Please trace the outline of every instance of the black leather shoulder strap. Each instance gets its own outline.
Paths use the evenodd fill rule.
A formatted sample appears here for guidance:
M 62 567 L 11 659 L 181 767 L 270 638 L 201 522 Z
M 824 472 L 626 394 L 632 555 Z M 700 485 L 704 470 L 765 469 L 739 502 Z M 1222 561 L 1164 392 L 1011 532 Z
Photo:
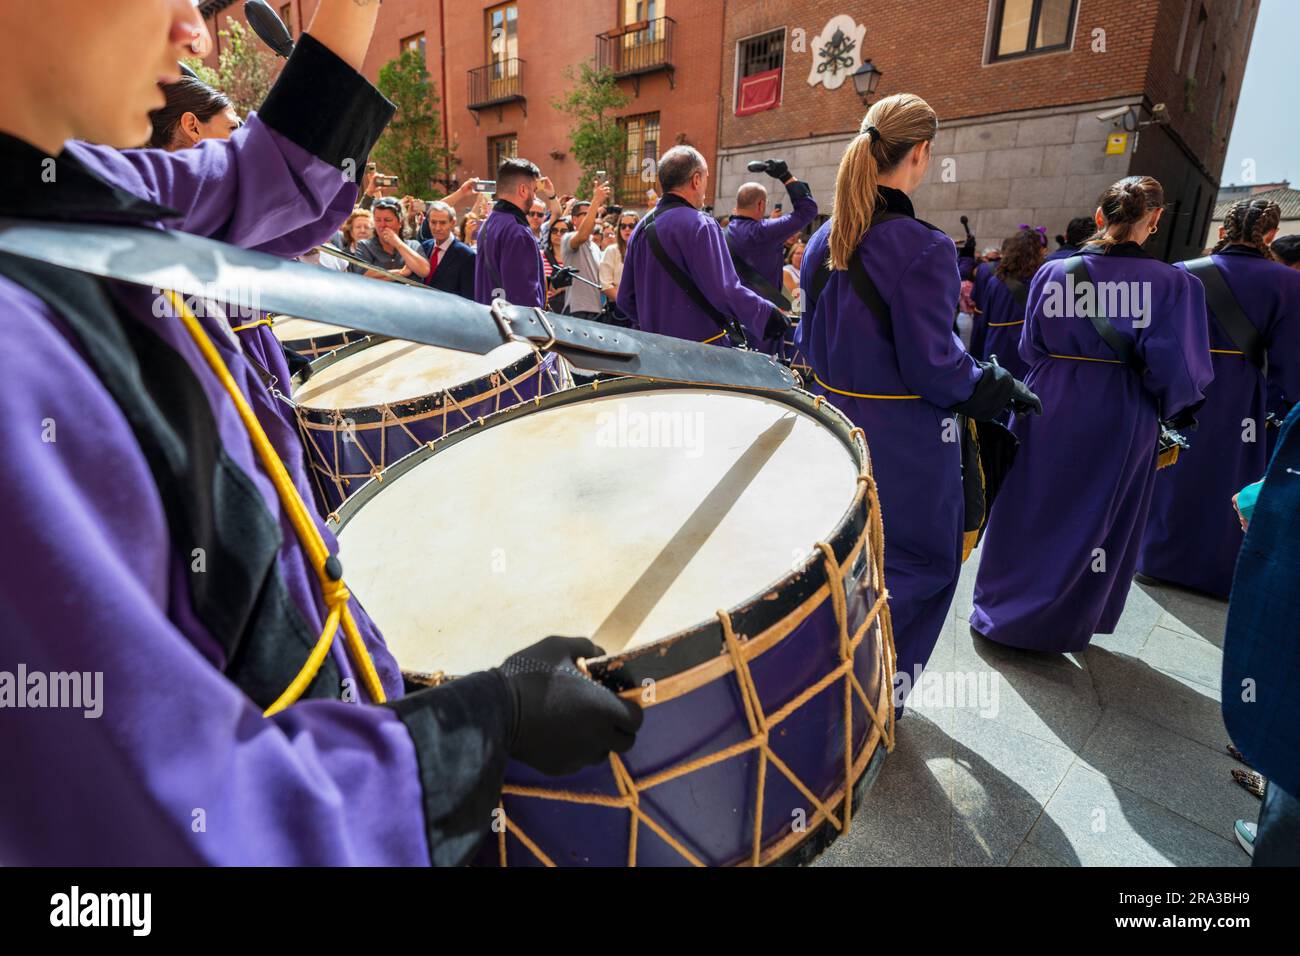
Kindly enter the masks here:
M 277 563 L 282 531 L 254 483 L 225 452 L 206 393 L 187 363 L 160 336 L 124 312 L 108 282 L 0 252 L 0 274 L 39 297 L 66 322 L 89 365 L 128 422 L 153 477 L 165 511 L 173 549 L 188 558 L 201 548 L 204 570 L 186 575 L 193 612 L 227 654 L 226 675 L 261 707 L 269 706 L 292 680 L 317 641 L 288 593 Z M 340 674 L 329 656 L 304 697 L 339 697 Z
M 738 276 L 747 287 L 776 306 L 786 311 L 791 311 L 792 305 L 788 297 L 739 254 L 729 229 L 723 231 L 725 240 Z
M 1022 308 L 1027 307 L 1028 295 L 1028 289 L 1026 285 L 1018 279 L 1009 276 L 1005 277 L 997 276 L 998 280 L 1009 290 L 1017 304 Z
M 1247 317 L 1212 257 L 1208 256 L 1186 262 L 1184 267 L 1201 281 L 1211 313 L 1222 329 L 1253 365 L 1263 373 L 1267 374 L 1267 354 L 1262 337 L 1254 324 Z
M 1095 307 L 1089 312 L 1088 317 L 1098 334 L 1117 357 L 1140 375 L 1145 373 L 1146 365 L 1137 354 L 1131 341 L 1119 333 L 1104 314 L 1100 297 L 1094 288 L 1093 302 Z M 1084 255 L 1075 255 L 1066 260 L 1065 271 L 1074 277 L 1076 287 L 1081 284 L 1093 285 L 1091 276 L 1086 264 Z
M 867 273 L 860 256 L 855 254 L 851 259 L 848 271 L 850 283 L 859 297 L 886 325 L 892 329 L 892 315 L 888 305 Z M 819 263 L 813 277 L 811 292 L 805 311 L 810 312 L 815 311 L 816 303 L 829 280 L 831 275 L 830 262 L 824 261 Z M 912 218 L 903 213 L 886 211 L 873 215 L 872 226 L 896 219 Z

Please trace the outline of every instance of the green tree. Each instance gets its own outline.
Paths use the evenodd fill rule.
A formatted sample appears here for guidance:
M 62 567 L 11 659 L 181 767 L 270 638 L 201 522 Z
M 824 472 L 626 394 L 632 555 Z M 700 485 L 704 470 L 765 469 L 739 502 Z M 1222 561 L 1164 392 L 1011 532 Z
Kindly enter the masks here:
M 372 158 L 382 173 L 398 175 L 400 192 L 427 197 L 441 190 L 450 191 L 450 183 L 457 161 L 453 149 L 441 146 L 441 124 L 437 106 L 440 101 L 422 55 L 416 50 L 405 50 L 399 57 L 386 63 L 379 72 L 377 88 L 398 107 L 395 115 L 373 150 Z
M 583 62 L 575 70 L 572 65 L 565 69 L 564 76 L 574 84 L 567 93 L 553 102 L 554 108 L 574 120 L 569 135 L 571 150 L 583 173 L 577 191 L 580 196 L 588 196 L 592 190 L 596 171 L 605 169 L 616 182 L 626 160 L 626 137 L 614 114 L 629 103 L 630 99 L 619 87 L 612 71 L 596 69 L 591 62 Z M 622 202 L 628 197 L 616 197 Z
M 260 107 L 280 71 L 279 59 L 264 47 L 256 36 L 239 21 L 231 19 L 219 33 L 221 44 L 218 66 L 215 70 L 196 60 L 187 61 L 204 82 L 228 96 L 237 112 L 242 116 Z

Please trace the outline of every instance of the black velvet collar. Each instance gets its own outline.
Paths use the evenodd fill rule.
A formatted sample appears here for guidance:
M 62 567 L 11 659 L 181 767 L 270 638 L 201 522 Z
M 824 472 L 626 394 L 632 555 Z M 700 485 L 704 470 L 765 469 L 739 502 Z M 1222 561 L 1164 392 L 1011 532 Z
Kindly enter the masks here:
M 667 193 L 661 198 L 656 207 L 656 211 L 663 211 L 675 207 L 683 207 L 698 211 L 700 210 L 683 197 L 674 193 Z
M 1225 247 L 1215 254 L 1222 255 L 1239 255 L 1250 256 L 1262 259 L 1267 259 L 1263 252 L 1252 246 L 1234 243 Z
M 519 207 L 505 199 L 499 199 L 494 204 L 492 208 L 492 212 L 500 212 L 510 215 L 526 228 L 528 228 L 528 222 L 524 213 Z
M 144 224 L 160 220 L 181 218 L 182 213 L 138 197 L 101 179 L 65 150 L 57 157 L 52 157 L 28 143 L 7 133 L 0 132 L 0 181 L 6 185 L 0 193 L 0 215 L 28 219 L 63 221 L 101 221 Z
M 878 186 L 878 197 L 875 208 L 875 212 L 891 212 L 903 214 L 911 218 L 916 218 L 914 207 L 910 197 L 902 191 L 889 186 Z
M 1086 255 L 1103 255 L 1120 258 L 1135 258 L 1156 260 L 1156 257 L 1134 242 L 1129 241 L 1124 243 L 1108 244 L 1089 242 L 1084 244 L 1079 250 L 1079 254 Z

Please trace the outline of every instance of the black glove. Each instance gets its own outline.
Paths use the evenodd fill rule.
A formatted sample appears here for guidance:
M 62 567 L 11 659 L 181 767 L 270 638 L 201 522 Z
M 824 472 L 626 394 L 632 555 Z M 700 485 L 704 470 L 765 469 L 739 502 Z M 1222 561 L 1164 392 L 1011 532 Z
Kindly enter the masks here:
M 567 288 L 572 285 L 576 271 L 573 267 L 569 267 L 565 266 L 553 271 L 550 277 L 550 283 L 553 289 L 562 289 Z
M 1026 386 L 1022 380 L 1011 377 L 1012 389 L 1008 404 L 1016 414 L 1029 414 L 1042 415 L 1042 406 L 1040 398 Z M 989 362 L 990 366 L 1001 369 L 996 354 L 991 354 Z
M 764 339 L 783 338 L 788 331 L 793 327 L 789 318 L 779 309 L 774 307 L 767 320 L 763 334 Z
M 611 751 L 623 753 L 631 747 L 644 716 L 638 704 L 623 700 L 579 671 L 575 664 L 576 659 L 602 656 L 604 652 L 588 639 L 550 636 L 508 658 L 496 671 L 504 680 L 513 698 L 515 715 L 510 756 L 549 775 L 567 775 L 604 760 Z
M 783 160 L 770 159 L 765 162 L 765 172 L 770 176 L 782 182 L 784 182 L 790 175 L 788 164 Z
M 976 251 L 976 238 L 970 235 L 965 241 L 958 251 L 959 258 L 974 258 Z

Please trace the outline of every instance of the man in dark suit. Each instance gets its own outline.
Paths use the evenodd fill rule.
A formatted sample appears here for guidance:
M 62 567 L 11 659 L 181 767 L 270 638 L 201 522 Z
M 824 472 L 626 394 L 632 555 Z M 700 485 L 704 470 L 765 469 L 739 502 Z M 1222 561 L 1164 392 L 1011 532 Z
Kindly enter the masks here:
M 1244 490 L 1234 499 L 1247 531 L 1235 570 L 1223 649 L 1222 707 L 1227 731 L 1250 765 L 1269 780 L 1257 827 L 1239 820 L 1236 829 L 1239 841 L 1252 853 L 1255 865 L 1300 865 L 1300 663 L 1300 629 L 1295 625 L 1300 612 L 1296 583 L 1300 575 L 1300 404 L 1288 415 L 1263 483 Z
M 431 238 L 421 244 L 421 250 L 430 263 L 430 271 L 424 282 L 432 288 L 451 293 L 474 300 L 475 250 L 454 237 L 456 213 L 453 207 L 443 201 L 436 201 L 428 205 L 426 221 Z

